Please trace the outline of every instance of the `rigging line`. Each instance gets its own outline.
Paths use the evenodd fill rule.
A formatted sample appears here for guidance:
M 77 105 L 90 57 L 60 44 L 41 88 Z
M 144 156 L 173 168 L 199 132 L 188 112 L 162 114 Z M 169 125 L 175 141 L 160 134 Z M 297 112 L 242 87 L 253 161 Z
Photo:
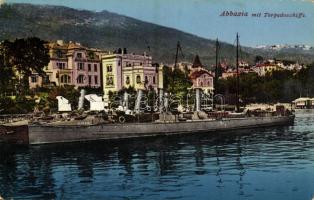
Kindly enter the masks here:
M 146 48 L 148 49 L 149 53 L 152 47 L 146 39 L 145 42 Z
M 237 41 L 236 38 L 233 43 L 233 46 L 235 46 Z
M 147 48 L 150 53 L 151 50 L 151 46 L 147 40 L 145 40 L 145 43 Z
M 242 47 L 239 41 L 239 45 L 240 57 L 242 61 L 243 59 L 243 54 Z
M 237 39 L 235 39 L 233 43 L 233 47 L 237 48 L 236 47 Z M 236 62 L 236 58 L 232 58 L 234 59 L 234 62 Z
M 184 57 L 185 59 L 182 49 L 180 42 L 178 48 L 179 46 L 179 50 L 183 59 Z
M 221 51 L 222 53 L 221 49 L 222 50 L 220 42 L 218 40 L 218 56 L 217 56 L 218 58 L 219 64 L 221 60 L 222 55 L 221 57 Z

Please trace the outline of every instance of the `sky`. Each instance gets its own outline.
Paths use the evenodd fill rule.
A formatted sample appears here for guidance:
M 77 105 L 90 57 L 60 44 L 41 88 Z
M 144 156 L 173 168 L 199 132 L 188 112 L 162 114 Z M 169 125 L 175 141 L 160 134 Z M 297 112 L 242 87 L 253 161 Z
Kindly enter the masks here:
M 87 1 L 79 0 L 6 0 L 7 3 L 25 3 L 40 4 L 61 5 L 78 9 L 83 9 L 95 11 L 100 11 L 105 10 L 128 16 L 145 21 L 165 26 L 174 28 L 206 38 L 213 39 L 217 39 L 234 44 L 237 31 L 240 36 L 240 41 L 242 45 L 254 47 L 258 45 L 287 44 L 305 44 L 314 46 L 314 0 L 91 0 Z M 303 13 L 305 17 L 298 18 L 294 17 L 282 17 L 278 18 L 268 17 L 264 17 L 264 13 L 288 14 L 299 13 Z M 248 16 L 220 16 L 224 11 L 241 12 L 247 12 Z M 252 13 L 261 13 L 261 17 L 252 17 Z

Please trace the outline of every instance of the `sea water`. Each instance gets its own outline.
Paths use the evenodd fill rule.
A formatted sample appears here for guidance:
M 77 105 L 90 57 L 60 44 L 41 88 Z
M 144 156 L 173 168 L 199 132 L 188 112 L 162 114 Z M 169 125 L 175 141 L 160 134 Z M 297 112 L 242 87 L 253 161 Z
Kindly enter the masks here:
M 176 199 L 180 200 L 197 199 L 210 199 L 214 200 L 229 199 L 246 199 L 263 200 L 267 199 L 282 200 L 312 200 L 314 193 L 314 113 L 308 112 L 297 113 L 294 126 L 264 128 L 216 133 L 186 135 L 130 140 L 32 146 L 20 146 L 0 145 L 0 195 L 6 199 L 96 199 L 121 200 L 134 199 L 138 200 L 151 199 Z

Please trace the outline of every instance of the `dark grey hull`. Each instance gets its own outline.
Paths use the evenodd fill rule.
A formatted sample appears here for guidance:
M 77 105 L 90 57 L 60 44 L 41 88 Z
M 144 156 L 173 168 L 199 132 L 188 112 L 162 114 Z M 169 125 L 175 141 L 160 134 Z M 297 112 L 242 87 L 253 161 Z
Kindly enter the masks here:
M 28 125 L 28 144 L 37 144 L 58 143 L 71 142 L 86 141 L 101 140 L 124 139 L 129 138 L 150 137 L 154 136 L 167 135 L 197 133 L 232 130 L 237 129 L 251 128 L 271 126 L 286 125 L 292 124 L 294 120 L 294 116 L 275 116 L 271 117 L 256 117 L 216 120 L 206 120 L 182 122 L 160 123 L 141 123 L 119 124 L 109 124 L 87 125 L 69 125 L 63 126 L 41 125 Z

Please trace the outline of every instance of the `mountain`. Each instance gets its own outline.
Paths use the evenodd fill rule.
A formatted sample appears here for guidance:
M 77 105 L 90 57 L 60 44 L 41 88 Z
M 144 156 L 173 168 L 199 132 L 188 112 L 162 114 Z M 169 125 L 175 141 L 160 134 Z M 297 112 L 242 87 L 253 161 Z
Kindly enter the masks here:
M 1 27 L 0 40 L 8 39 L 12 40 L 16 38 L 35 36 L 48 41 L 60 40 L 71 41 L 76 41 L 86 46 L 100 48 L 113 51 L 118 48 L 127 48 L 128 52 L 141 53 L 145 51 L 153 56 L 154 62 L 173 63 L 175 55 L 177 41 L 180 41 L 182 48 L 184 57 L 179 57 L 179 61 L 185 61 L 192 62 L 194 56 L 198 54 L 204 64 L 208 66 L 214 64 L 215 60 L 215 41 L 206 39 L 171 28 L 165 27 L 131 18 L 106 11 L 99 12 L 95 12 L 83 10 L 78 10 L 66 7 L 58 6 L 23 4 L 3 4 L 0 9 L 0 23 Z M 284 53 L 281 55 L 279 51 L 274 54 L 262 50 L 243 47 L 240 55 L 252 63 L 256 55 L 261 55 L 267 57 L 271 57 L 277 54 L 281 58 L 296 58 L 303 62 L 312 62 L 314 56 L 301 53 L 296 55 L 292 52 Z M 235 63 L 235 46 L 221 42 L 220 45 L 220 58 L 225 59 L 231 63 Z

